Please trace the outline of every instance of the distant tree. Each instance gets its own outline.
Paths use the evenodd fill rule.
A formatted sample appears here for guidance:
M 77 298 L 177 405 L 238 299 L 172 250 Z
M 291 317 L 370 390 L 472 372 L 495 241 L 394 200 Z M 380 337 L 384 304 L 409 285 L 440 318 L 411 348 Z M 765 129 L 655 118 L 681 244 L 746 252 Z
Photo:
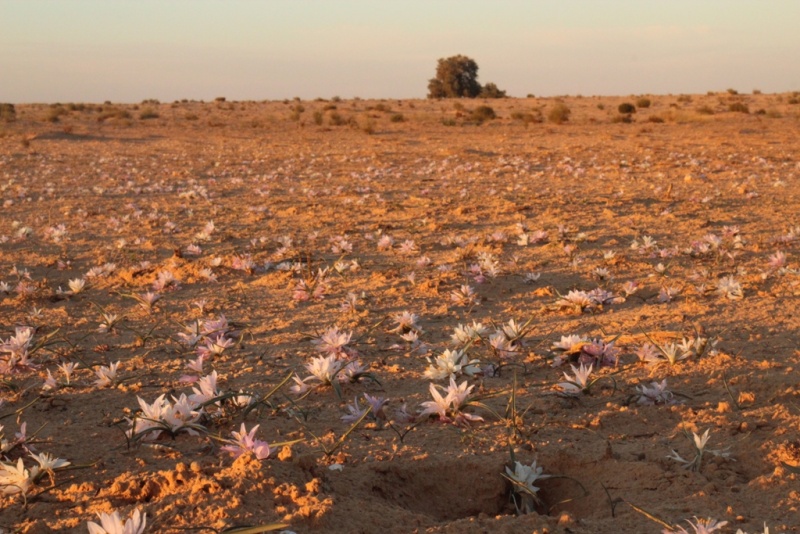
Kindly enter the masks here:
M 465 97 L 474 98 L 480 95 L 482 88 L 477 80 L 478 74 L 478 64 L 472 59 L 464 55 L 451 56 L 453 57 L 438 59 L 435 78 L 430 79 L 428 85 L 428 98 L 452 98 Z

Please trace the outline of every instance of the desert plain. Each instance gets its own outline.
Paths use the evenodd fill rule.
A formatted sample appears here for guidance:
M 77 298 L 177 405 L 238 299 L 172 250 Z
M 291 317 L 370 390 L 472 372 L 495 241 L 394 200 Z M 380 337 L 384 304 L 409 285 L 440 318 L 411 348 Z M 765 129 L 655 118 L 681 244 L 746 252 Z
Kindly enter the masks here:
M 147 513 L 147 532 L 215 532 L 268 525 L 298 533 L 654 533 L 711 518 L 728 524 L 717 532 L 800 531 L 800 360 L 798 300 L 800 293 L 800 107 L 797 94 L 727 93 L 646 96 L 649 104 L 623 116 L 617 106 L 643 97 L 510 98 L 493 100 L 317 100 L 17 105 L 0 123 L 0 419 L 4 465 L 25 465 L 28 483 L 0 487 L 0 532 L 84 532 L 100 513 Z M 151 414 L 161 395 L 166 407 L 183 401 L 189 408 L 170 424 Z M 443 396 L 452 376 L 462 396 L 438 411 L 432 390 Z M 535 461 L 544 474 L 527 487 L 513 476 Z M 33 475 L 42 452 L 71 464 Z M 231 434 L 257 426 L 246 453 Z M 559 105 L 570 109 L 568 121 L 550 113 Z M 581 367 L 592 370 L 586 385 L 575 378 Z M 694 443 L 709 431 L 702 456 Z

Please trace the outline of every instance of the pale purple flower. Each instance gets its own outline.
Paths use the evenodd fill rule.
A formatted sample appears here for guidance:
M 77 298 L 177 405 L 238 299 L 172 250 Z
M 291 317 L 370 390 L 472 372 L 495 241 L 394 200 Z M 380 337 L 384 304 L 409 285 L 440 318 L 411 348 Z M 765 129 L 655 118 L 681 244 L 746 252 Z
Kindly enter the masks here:
M 230 453 L 236 458 L 248 453 L 252 453 L 256 459 L 261 460 L 268 458 L 270 454 L 270 448 L 267 442 L 254 438 L 260 425 L 256 425 L 248 432 L 244 423 L 242 423 L 239 432 L 235 431 L 232 432 L 233 440 L 230 441 L 228 445 L 222 446 L 220 450 Z

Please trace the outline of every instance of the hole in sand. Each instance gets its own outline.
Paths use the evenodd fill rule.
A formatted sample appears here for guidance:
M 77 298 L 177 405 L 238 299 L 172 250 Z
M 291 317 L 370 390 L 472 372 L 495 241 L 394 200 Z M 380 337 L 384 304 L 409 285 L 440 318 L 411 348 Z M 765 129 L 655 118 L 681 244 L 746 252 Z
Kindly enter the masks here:
M 478 457 L 432 463 L 428 462 L 403 463 L 395 462 L 375 467 L 371 483 L 371 493 L 392 505 L 401 507 L 410 511 L 426 515 L 438 521 L 448 521 L 485 514 L 492 516 L 508 512 L 508 487 L 506 481 L 500 476 L 503 466 L 501 462 Z

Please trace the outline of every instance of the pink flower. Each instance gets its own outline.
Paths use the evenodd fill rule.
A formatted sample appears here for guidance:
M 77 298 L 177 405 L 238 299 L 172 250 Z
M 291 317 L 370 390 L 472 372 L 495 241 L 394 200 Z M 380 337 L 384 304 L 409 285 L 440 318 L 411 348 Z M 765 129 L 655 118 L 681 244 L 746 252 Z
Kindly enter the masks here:
M 269 443 L 256 439 L 255 435 L 260 425 L 254 426 L 248 433 L 244 423 L 242 423 L 239 432 L 233 431 L 232 435 L 234 439 L 229 444 L 222 447 L 221 450 L 231 453 L 236 458 L 248 453 L 253 453 L 258 460 L 262 460 L 268 458 L 270 454 Z

